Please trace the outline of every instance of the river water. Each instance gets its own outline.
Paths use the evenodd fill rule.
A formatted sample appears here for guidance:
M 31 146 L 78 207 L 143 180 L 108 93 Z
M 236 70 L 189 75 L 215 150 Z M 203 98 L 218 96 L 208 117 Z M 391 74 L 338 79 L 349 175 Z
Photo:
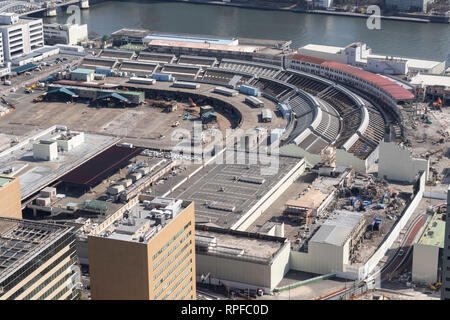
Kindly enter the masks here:
M 81 22 L 88 24 L 89 32 L 95 32 L 101 35 L 109 34 L 123 27 L 148 29 L 165 32 L 177 32 L 270 39 L 292 40 L 292 47 L 296 48 L 311 43 L 318 44 L 344 46 L 356 41 L 364 41 L 377 54 L 395 55 L 425 59 L 440 60 L 446 60 L 450 54 L 450 25 L 446 24 L 401 22 L 397 21 L 381 21 L 381 30 L 369 30 L 366 26 L 366 19 L 358 18 L 249 9 L 211 5 L 181 3 L 177 2 L 134 2 L 108 1 L 93 5 L 88 9 L 81 11 Z M 65 23 L 68 16 L 62 13 L 57 17 L 45 18 L 46 22 L 56 22 Z

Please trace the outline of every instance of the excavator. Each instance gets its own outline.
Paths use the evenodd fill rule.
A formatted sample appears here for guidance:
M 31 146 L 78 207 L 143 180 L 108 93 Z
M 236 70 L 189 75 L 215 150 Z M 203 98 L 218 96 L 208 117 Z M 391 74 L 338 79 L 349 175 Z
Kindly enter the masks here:
M 430 288 L 431 290 L 435 291 L 439 290 L 442 284 L 441 282 L 436 282 L 432 284 L 431 283 Z
M 433 102 L 433 104 L 432 104 L 435 110 L 439 110 L 442 111 L 442 107 L 443 105 L 442 101 L 440 97 L 438 97 L 437 101 Z

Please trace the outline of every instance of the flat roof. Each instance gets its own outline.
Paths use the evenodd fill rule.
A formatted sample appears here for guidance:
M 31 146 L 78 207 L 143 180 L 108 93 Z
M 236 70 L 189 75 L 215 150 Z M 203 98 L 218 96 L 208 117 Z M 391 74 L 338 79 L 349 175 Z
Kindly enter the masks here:
M 78 69 L 73 70 L 72 73 L 87 74 L 88 74 L 94 73 L 94 71 L 90 69 L 76 68 Z
M 86 186 L 90 187 L 94 186 L 103 180 L 108 175 L 117 170 L 129 160 L 143 151 L 143 148 L 134 148 L 122 147 L 115 145 L 113 145 L 99 154 L 89 160 L 75 169 L 66 174 L 58 180 L 62 182 Z
M 300 162 L 300 158 L 278 156 L 278 164 L 271 168 L 272 158 L 261 154 L 250 161 L 249 154 L 242 152 L 235 152 L 225 149 L 223 163 L 219 164 L 213 161 L 170 194 L 171 196 L 196 202 L 196 223 L 213 223 L 221 227 L 230 228 L 276 185 L 284 177 Z M 248 179 L 238 179 L 244 176 L 265 179 L 262 183 L 253 183 Z M 242 157 L 239 165 L 235 158 L 238 155 Z M 234 211 L 221 210 L 220 208 L 231 210 L 234 206 Z
M 168 40 L 150 39 L 146 42 L 148 46 L 149 45 L 171 47 L 179 47 L 186 48 L 203 49 L 225 51 L 244 52 L 251 53 L 256 52 L 260 49 L 265 48 L 261 46 L 237 45 L 230 45 L 211 43 L 192 42 L 188 42 L 180 40 L 174 41 L 176 40 Z
M 224 38 L 212 36 L 192 35 L 185 34 L 165 33 L 155 33 L 148 34 L 143 40 L 159 40 L 174 41 L 178 41 L 198 43 L 210 43 L 226 45 L 232 45 L 237 40 L 234 38 Z
M 310 242 L 315 242 L 329 244 L 338 246 L 342 246 L 349 237 L 355 228 L 364 217 L 362 213 L 358 212 L 354 212 L 345 210 L 335 210 L 321 226 L 319 229 L 310 240 Z
M 446 222 L 442 220 L 442 214 L 435 213 L 431 219 L 427 226 L 424 230 L 418 242 L 417 243 L 419 244 L 432 246 L 436 246 L 440 248 L 444 248 L 445 230 Z
M 339 53 L 342 50 L 346 48 L 344 47 L 333 46 L 323 45 L 312 44 L 308 44 L 298 49 L 303 49 L 308 50 L 317 51 L 335 54 Z
M 328 194 L 323 193 L 319 190 L 317 189 L 310 189 L 305 195 L 300 198 L 296 200 L 290 200 L 286 202 L 286 206 L 300 207 L 305 208 L 314 208 L 319 207 L 322 203 L 328 196 Z
M 428 75 L 423 74 L 419 74 L 411 78 L 410 83 L 417 86 L 422 84 L 426 86 L 441 86 L 450 87 L 450 76 Z
M 3 187 L 4 186 L 13 180 L 13 178 L 5 177 L 1 177 L 0 175 L 0 187 Z
M 287 238 L 278 237 L 228 229 L 224 229 L 210 226 L 198 226 L 197 224 L 195 233 L 196 235 L 196 246 L 209 247 L 208 254 L 232 256 L 246 258 L 252 258 L 270 261 L 276 254 L 287 242 Z M 202 251 L 197 250 L 196 254 L 201 254 Z
M 26 220 L 0 217 L 0 283 L 8 278 L 12 272 L 16 271 L 19 267 L 23 265 L 32 258 L 40 253 L 45 248 L 52 243 L 65 234 L 74 229 L 68 226 L 57 224 L 51 224 Z
M 33 159 L 32 145 L 37 141 L 44 139 L 51 139 L 61 135 L 62 132 L 55 130 L 57 126 L 53 126 L 29 138 L 25 139 L 18 144 L 0 153 L 0 172 L 13 167 L 12 177 L 19 177 L 21 195 L 22 199 L 26 198 L 81 164 L 101 151 L 116 143 L 119 139 L 115 137 L 98 134 L 85 133 L 85 142 L 69 151 L 62 153 L 58 153 L 58 159 L 50 161 L 38 161 Z M 57 131 L 53 134 L 50 132 Z
M 157 197 L 150 200 L 150 204 L 146 204 L 141 200 L 128 209 L 124 211 L 113 219 L 100 225 L 91 236 L 106 238 L 114 240 L 133 242 L 147 243 L 165 227 L 170 223 L 192 203 L 177 199 Z M 164 222 L 155 216 L 156 212 L 164 216 Z M 171 214 L 167 214 L 170 210 Z
M 408 66 L 411 67 L 417 68 L 428 69 L 432 68 L 438 65 L 443 62 L 437 61 L 435 61 L 418 59 L 403 57 L 399 57 L 383 55 L 370 54 L 369 56 L 368 54 L 368 58 L 383 59 L 389 58 L 404 60 L 408 61 Z

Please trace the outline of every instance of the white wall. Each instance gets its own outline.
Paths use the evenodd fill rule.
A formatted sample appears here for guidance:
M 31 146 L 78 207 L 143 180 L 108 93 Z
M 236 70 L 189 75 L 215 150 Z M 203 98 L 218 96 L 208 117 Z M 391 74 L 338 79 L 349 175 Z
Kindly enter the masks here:
M 435 283 L 438 279 L 438 274 L 439 248 L 438 246 L 434 246 L 419 244 L 415 244 L 413 250 L 412 278 L 412 281 L 419 283 L 427 284 L 431 284 Z
M 290 264 L 291 269 L 299 271 L 322 274 L 326 274 L 337 271 L 343 271 L 344 259 L 344 253 L 348 253 L 349 239 L 344 246 L 337 246 L 329 244 L 313 242 L 309 241 L 308 252 L 291 251 Z
M 33 144 L 33 158 L 37 160 L 42 160 L 51 161 L 57 159 L 58 155 L 57 146 L 57 144 L 58 143 L 54 142 L 50 144 L 45 144 L 37 143 Z
M 429 164 L 429 160 L 412 158 L 412 154 L 411 150 L 394 142 L 381 142 L 379 147 L 380 149 L 379 153 L 378 176 L 381 178 L 387 177 L 387 179 L 391 180 L 408 182 L 412 183 L 415 179 L 419 171 L 425 171 L 425 179 L 428 179 Z

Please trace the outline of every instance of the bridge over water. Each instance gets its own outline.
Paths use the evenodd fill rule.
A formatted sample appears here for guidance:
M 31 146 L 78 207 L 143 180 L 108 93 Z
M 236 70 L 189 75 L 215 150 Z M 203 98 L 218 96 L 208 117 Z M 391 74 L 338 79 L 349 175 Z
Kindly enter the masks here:
M 71 5 L 79 4 L 80 8 L 89 8 L 89 0 L 62 0 L 40 1 L 35 2 L 15 0 L 5 0 L 0 2 L 0 13 L 8 12 L 9 13 L 16 13 L 22 16 L 28 15 L 41 12 L 45 16 L 57 16 L 57 7 L 65 7 Z

